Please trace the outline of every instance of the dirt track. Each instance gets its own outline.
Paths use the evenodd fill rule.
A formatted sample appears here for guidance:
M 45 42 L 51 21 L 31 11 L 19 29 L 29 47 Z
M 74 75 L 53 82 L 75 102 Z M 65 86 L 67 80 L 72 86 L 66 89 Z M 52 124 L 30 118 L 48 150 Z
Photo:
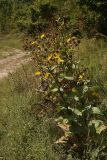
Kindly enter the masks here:
M 8 76 L 9 73 L 13 73 L 17 68 L 21 66 L 21 64 L 23 64 L 27 63 L 30 59 L 29 57 L 26 57 L 26 53 L 24 53 L 24 52 L 20 50 L 16 50 L 17 54 L 16 54 L 12 56 L 10 56 L 6 58 L 0 59 L 0 80 Z

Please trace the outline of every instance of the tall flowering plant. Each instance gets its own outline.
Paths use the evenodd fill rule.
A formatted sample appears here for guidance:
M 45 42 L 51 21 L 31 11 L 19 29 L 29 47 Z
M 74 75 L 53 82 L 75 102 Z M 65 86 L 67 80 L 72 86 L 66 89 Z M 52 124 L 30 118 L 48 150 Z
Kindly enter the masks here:
M 86 150 L 88 145 L 92 142 L 95 146 L 98 143 L 100 143 L 101 135 L 104 134 L 107 128 L 103 115 L 100 109 L 99 105 L 101 98 L 100 94 L 97 90 L 93 89 L 92 84 L 89 78 L 88 70 L 80 65 L 77 59 L 78 55 L 78 50 L 80 41 L 76 37 L 72 37 L 67 35 L 63 36 L 59 33 L 54 33 L 50 34 L 43 34 L 30 43 L 30 48 L 32 48 L 33 59 L 34 59 L 37 69 L 35 73 L 36 78 L 40 81 L 40 85 L 38 89 L 43 95 L 43 100 L 46 99 L 47 101 L 44 101 L 46 107 L 48 101 L 51 103 L 49 107 L 53 108 L 57 115 L 56 121 L 58 126 L 64 131 L 64 135 L 55 143 L 61 143 L 69 145 L 69 149 L 73 150 L 74 153 L 83 154 L 84 150 Z M 104 149 L 102 142 L 102 149 Z

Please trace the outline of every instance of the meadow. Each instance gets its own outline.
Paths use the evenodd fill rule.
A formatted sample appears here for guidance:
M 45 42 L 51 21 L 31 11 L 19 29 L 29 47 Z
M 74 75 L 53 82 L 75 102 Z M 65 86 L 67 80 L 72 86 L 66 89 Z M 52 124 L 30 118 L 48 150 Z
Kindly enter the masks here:
M 107 160 L 107 27 L 106 0 L 100 1 L 102 0 L 77 0 L 21 0 L 0 0 L 0 83 L 0 160 Z M 5 72 L 7 76 L 2 76 Z
M 0 82 L 0 146 L 0 158 L 4 160 L 4 159 L 9 160 L 20 160 L 24 159 L 31 160 L 31 159 L 38 160 L 51 160 L 68 159 L 66 154 L 64 148 L 60 146 L 55 148 L 55 143 L 64 133 L 58 129 L 55 119 L 57 117 L 57 113 L 53 113 L 48 107 L 48 111 L 42 111 L 41 105 L 35 105 L 42 101 L 43 97 L 39 94 L 37 89 L 40 82 L 36 79 L 35 72 L 37 69 L 35 65 L 35 61 L 33 60 L 25 65 L 20 66 L 20 69 L 16 70 L 15 73 L 11 74 L 4 80 Z M 80 60 L 82 65 L 89 68 L 90 73 L 90 77 L 93 78 L 94 85 L 93 88 L 96 88 L 102 92 L 104 106 L 106 107 L 105 112 L 107 108 L 106 97 L 107 90 L 106 67 L 106 57 L 107 59 L 106 50 L 106 42 L 100 39 L 99 42 L 97 39 L 93 44 L 93 39 L 87 40 L 82 38 L 79 48 L 79 52 L 77 60 Z M 69 154 L 68 157 L 71 160 L 72 158 L 71 154 Z M 97 158 L 90 157 L 93 160 Z M 77 159 L 76 157 L 73 159 Z M 103 68 L 103 73 L 102 71 Z M 106 112 L 105 115 L 106 117 Z M 106 146 L 106 141 L 105 144 Z

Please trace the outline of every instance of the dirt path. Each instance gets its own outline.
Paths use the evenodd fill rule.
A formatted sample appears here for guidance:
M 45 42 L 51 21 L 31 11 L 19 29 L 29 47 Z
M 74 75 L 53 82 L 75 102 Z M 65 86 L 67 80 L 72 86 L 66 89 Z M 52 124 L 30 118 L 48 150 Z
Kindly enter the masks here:
M 0 80 L 8 76 L 9 73 L 13 73 L 17 68 L 21 66 L 21 64 L 23 64 L 27 63 L 30 59 L 30 58 L 26 56 L 26 53 L 20 50 L 16 50 L 17 52 L 18 53 L 12 56 L 10 56 L 6 58 L 0 59 Z

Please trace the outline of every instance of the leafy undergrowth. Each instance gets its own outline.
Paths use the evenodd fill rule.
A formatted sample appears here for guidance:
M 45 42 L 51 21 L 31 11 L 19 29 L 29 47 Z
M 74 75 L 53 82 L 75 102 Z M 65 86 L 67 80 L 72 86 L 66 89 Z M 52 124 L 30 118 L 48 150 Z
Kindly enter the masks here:
M 34 71 L 33 66 L 32 68 L 30 63 L 29 65 L 23 66 L 14 74 L 10 75 L 8 79 L 5 80 L 0 82 L 0 159 L 5 160 L 3 159 L 10 160 L 24 160 L 22 159 L 31 160 L 59 160 L 59 156 L 57 152 L 56 154 L 53 145 L 53 143 L 56 139 L 58 137 L 58 133 L 56 129 L 55 125 L 53 122 L 54 115 L 49 119 L 46 114 L 44 117 L 39 117 L 36 110 L 33 106 L 35 106 L 33 102 L 40 101 L 40 97 L 37 96 L 37 92 L 34 89 L 36 85 L 35 77 L 31 76 Z

